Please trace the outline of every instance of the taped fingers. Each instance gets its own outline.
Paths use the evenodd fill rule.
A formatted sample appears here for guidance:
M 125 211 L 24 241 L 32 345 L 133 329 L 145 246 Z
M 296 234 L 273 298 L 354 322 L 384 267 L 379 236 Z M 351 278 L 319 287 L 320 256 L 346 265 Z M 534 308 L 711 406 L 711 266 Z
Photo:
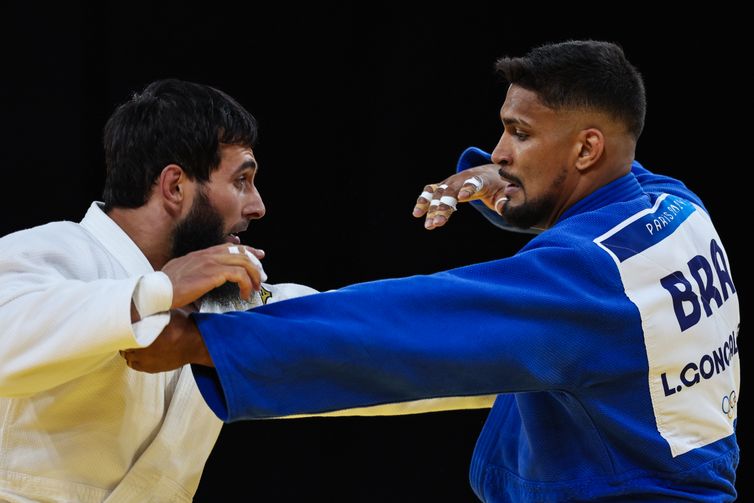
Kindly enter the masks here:
M 473 177 L 466 179 L 463 183 L 463 185 L 471 184 L 474 188 L 474 192 L 477 192 L 481 190 L 484 186 L 484 182 L 481 178 L 477 176 L 473 176 Z
M 437 187 L 435 184 L 431 184 L 424 187 L 416 202 L 412 213 L 414 217 L 419 217 L 425 214 L 429 208 L 429 207 L 434 195 L 434 193 Z
M 425 224 L 425 229 L 432 229 L 436 227 L 444 225 L 448 220 L 453 212 L 456 211 L 457 198 L 447 195 L 441 195 L 441 190 L 435 191 L 435 198 L 430 203 L 430 207 Z M 447 188 L 446 184 L 443 189 Z M 443 186 L 438 186 L 439 189 Z
M 482 190 L 484 186 L 484 182 L 481 177 L 477 176 L 473 176 L 464 180 L 463 184 L 459 192 L 458 196 L 459 200 L 466 200 L 478 193 Z
M 445 205 L 452 209 L 452 211 L 456 211 L 457 200 L 455 197 L 449 196 L 442 196 L 439 200 L 440 205 Z

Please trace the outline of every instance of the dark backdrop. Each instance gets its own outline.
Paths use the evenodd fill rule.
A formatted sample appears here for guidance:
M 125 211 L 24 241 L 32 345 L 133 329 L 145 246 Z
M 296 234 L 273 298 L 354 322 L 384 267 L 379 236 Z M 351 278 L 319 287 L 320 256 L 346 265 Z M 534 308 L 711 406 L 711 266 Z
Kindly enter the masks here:
M 155 78 L 176 77 L 215 85 L 235 97 L 259 119 L 261 137 L 255 154 L 262 167 L 257 180 L 269 212 L 242 236 L 245 242 L 267 250 L 265 268 L 272 282 L 300 282 L 322 290 L 371 279 L 430 272 L 514 253 L 527 239 L 522 235 L 497 232 L 470 208 L 462 208 L 447 228 L 428 233 L 410 213 L 423 184 L 440 180 L 452 172 L 458 155 L 469 144 L 492 149 L 500 132 L 498 113 L 505 91 L 492 73 L 493 60 L 502 55 L 520 55 L 534 44 L 573 38 L 617 40 L 646 79 L 649 116 L 636 158 L 656 172 L 679 177 L 702 196 L 726 245 L 744 314 L 747 291 L 742 225 L 746 215 L 747 129 L 738 122 L 748 104 L 740 86 L 744 34 L 735 23 L 744 14 L 683 11 L 665 18 L 652 11 L 629 13 L 618 9 L 601 17 L 574 5 L 571 14 L 520 4 L 501 5 L 467 1 L 452 7 L 369 6 L 318 2 L 307 7 L 251 2 L 230 9 L 218 2 L 190 7 L 177 2 L 158 5 L 105 1 L 91 7 L 9 4 L 2 22 L 2 165 L 0 234 L 57 219 L 80 220 L 91 200 L 99 198 L 103 181 L 102 128 L 113 108 Z M 487 411 L 462 411 L 403 417 L 287 420 L 227 424 L 207 465 L 196 501 L 240 500 L 259 501 L 475 501 L 466 477 L 471 453 Z M 738 412 L 742 458 L 739 478 L 749 465 L 747 414 Z M 745 362 L 747 346 L 742 337 L 739 344 Z

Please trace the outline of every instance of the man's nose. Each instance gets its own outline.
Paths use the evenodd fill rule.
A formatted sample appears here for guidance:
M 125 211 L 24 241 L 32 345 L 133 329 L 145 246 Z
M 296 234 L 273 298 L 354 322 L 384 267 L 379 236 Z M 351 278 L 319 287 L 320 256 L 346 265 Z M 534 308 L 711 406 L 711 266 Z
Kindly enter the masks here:
M 256 219 L 260 219 L 266 214 L 266 209 L 261 196 L 258 191 L 254 188 L 249 202 L 245 205 L 244 210 L 244 217 L 250 220 Z
M 491 157 L 492 161 L 496 164 L 502 165 L 506 165 L 510 164 L 511 156 L 509 151 L 506 147 L 505 133 L 501 137 L 492 153 Z

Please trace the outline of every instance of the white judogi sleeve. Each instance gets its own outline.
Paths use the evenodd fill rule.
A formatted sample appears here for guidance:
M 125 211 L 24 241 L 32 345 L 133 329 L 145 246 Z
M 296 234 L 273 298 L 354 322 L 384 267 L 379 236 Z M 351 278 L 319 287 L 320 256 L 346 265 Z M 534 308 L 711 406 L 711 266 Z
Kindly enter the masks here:
M 2 352 L 0 371 L 0 396 L 13 397 L 26 396 L 58 386 L 93 371 L 122 349 L 149 345 L 169 321 L 169 313 L 156 313 L 137 323 L 136 332 L 130 318 L 131 299 L 140 277 L 97 278 L 103 266 L 100 259 L 81 248 L 79 243 L 58 238 L 44 232 L 25 235 L 19 239 L 7 239 L 0 250 L 0 345 Z M 164 290 L 151 294 L 164 299 Z M 57 244 L 50 248 L 50 241 Z M 145 274 L 164 275 L 152 272 Z

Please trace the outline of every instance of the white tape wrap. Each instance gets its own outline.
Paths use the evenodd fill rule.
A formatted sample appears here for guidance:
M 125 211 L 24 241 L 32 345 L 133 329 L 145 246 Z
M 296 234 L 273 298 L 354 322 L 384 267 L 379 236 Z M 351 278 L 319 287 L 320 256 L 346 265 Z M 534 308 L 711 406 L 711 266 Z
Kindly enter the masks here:
M 463 182 L 464 186 L 466 184 L 470 184 L 474 186 L 475 188 L 475 192 L 478 192 L 483 188 L 484 184 L 483 180 L 477 176 L 473 176 L 473 177 L 467 179 Z
M 427 201 L 431 201 L 433 196 L 432 192 L 424 191 L 420 194 L 420 196 L 418 197 L 426 199 Z
M 442 204 L 448 205 L 450 207 L 454 210 L 456 210 L 457 199 L 451 196 L 442 196 L 439 201 Z

